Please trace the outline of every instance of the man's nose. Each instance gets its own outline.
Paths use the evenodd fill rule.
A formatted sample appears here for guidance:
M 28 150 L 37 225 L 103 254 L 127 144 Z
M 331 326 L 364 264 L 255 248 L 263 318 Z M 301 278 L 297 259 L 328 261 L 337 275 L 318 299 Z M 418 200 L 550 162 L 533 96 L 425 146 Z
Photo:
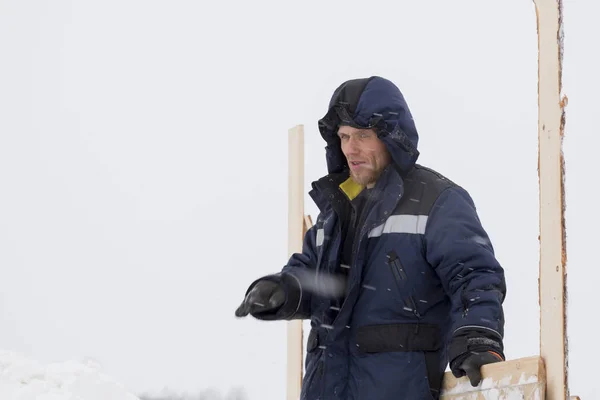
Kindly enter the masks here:
M 351 136 L 348 140 L 346 147 L 346 150 L 347 154 L 357 154 L 359 151 L 358 141 L 356 138 L 352 137 Z

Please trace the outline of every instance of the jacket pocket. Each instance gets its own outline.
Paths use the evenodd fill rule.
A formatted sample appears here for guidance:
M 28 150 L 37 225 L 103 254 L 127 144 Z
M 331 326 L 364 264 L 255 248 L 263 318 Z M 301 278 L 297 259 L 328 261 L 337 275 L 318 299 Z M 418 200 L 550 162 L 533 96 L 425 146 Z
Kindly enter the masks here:
M 397 255 L 393 250 L 387 254 L 388 264 L 390 267 L 398 288 L 401 289 L 404 285 L 408 279 L 405 271 Z
M 399 295 L 403 295 L 408 289 L 407 284 L 408 276 L 398 256 L 394 251 L 390 251 L 387 255 L 387 262 L 395 281 Z M 418 309 L 416 301 L 412 295 L 407 295 L 402 300 L 403 306 L 403 310 L 413 315 L 418 319 L 422 317 Z

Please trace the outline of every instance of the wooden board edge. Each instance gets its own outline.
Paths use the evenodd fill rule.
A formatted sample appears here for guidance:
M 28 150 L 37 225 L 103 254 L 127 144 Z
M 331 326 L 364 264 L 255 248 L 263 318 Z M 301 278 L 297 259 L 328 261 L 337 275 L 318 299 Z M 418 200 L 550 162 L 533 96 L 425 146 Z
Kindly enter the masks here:
M 455 393 L 458 389 L 465 390 L 461 388 L 469 387 L 474 391 L 481 390 L 485 388 L 500 388 L 521 385 L 528 383 L 541 382 L 546 382 L 546 377 L 545 368 L 543 360 L 540 356 L 532 356 L 485 365 L 481 369 L 482 377 L 482 381 L 478 387 L 471 387 L 467 377 L 455 378 L 451 372 L 446 372 L 444 375 L 441 394 L 444 395 Z

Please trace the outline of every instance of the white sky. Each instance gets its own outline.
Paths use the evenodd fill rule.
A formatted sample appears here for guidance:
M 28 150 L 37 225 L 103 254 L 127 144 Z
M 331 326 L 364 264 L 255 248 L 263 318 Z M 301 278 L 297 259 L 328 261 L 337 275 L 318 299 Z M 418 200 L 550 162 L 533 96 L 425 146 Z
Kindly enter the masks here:
M 325 112 L 332 91 L 345 79 L 381 75 L 394 81 L 405 94 L 420 133 L 421 163 L 438 170 L 470 191 L 507 274 L 505 354 L 511 359 L 539 354 L 537 136 L 537 45 L 535 8 L 532 1 L 379 1 L 279 2 L 115 1 L 0 1 L 0 349 L 18 351 L 45 362 L 91 357 L 101 363 L 103 370 L 137 393 L 169 387 L 182 391 L 245 386 L 250 399 L 281 400 L 285 389 L 285 324 L 235 319 L 233 313 L 250 281 L 261 275 L 279 270 L 287 259 L 287 130 L 298 123 L 306 125 L 306 186 L 325 173 L 324 145 L 315 123 Z M 571 392 L 589 400 L 599 395 L 590 369 L 599 353 L 592 325 L 598 301 L 593 298 L 599 277 L 594 239 L 599 220 L 592 194 L 600 142 L 595 121 L 600 65 L 595 47 L 600 34 L 593 18 L 600 10 L 596 2 L 565 1 L 565 92 L 569 97 L 566 131 L 570 366 Z M 306 212 L 316 217 L 316 208 L 306 195 Z

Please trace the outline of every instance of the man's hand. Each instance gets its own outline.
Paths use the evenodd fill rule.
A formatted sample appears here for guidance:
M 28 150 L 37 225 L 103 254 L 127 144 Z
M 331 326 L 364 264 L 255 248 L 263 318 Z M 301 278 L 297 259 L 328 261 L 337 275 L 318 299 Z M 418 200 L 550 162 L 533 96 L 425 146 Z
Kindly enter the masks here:
M 276 282 L 268 280 L 261 280 L 250 290 L 241 304 L 234 313 L 238 317 L 244 317 L 250 314 L 274 310 L 284 304 L 286 296 L 283 288 Z
M 497 362 L 503 361 L 502 357 L 494 352 L 490 351 L 486 351 L 484 352 L 472 352 L 468 355 L 467 355 L 459 366 L 452 369 L 453 375 L 458 378 L 466 375 L 469 379 L 472 386 L 474 387 L 478 386 L 482 379 L 480 368 L 484 365 Z

